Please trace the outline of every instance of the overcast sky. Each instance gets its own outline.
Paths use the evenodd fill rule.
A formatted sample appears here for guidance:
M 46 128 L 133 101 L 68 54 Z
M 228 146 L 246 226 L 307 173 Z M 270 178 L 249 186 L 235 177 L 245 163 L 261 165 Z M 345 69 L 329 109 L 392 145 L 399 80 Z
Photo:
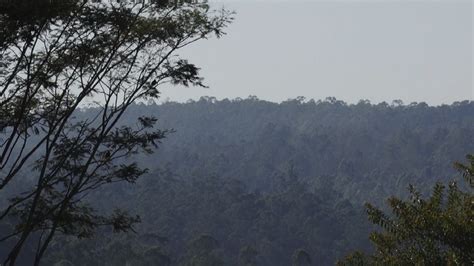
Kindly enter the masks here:
M 175 101 L 185 101 L 190 98 L 197 99 L 203 95 L 214 96 L 219 99 L 240 97 L 245 98 L 250 95 L 255 95 L 259 98 L 277 102 L 300 96 L 322 100 L 330 95 L 350 103 L 365 99 L 377 102 L 401 99 L 406 103 L 423 101 L 433 105 L 468 99 L 472 101 L 474 96 L 473 79 L 473 4 L 472 0 L 462 1 L 396 1 L 382 0 L 358 1 L 354 0 L 338 1 L 321 1 L 313 0 L 299 1 L 243 0 L 238 1 L 222 1 L 226 7 L 237 12 L 234 23 L 227 29 L 228 35 L 221 39 L 204 41 L 186 49 L 180 53 L 202 68 L 201 72 L 210 88 L 162 88 L 163 99 L 168 98 Z

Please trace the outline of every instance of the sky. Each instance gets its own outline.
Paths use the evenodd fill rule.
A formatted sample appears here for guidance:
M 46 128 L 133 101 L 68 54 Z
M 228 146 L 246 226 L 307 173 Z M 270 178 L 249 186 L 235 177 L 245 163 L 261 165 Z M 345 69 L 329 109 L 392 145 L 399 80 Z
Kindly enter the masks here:
M 236 12 L 235 20 L 227 29 L 227 35 L 218 40 L 214 39 L 202 41 L 181 51 L 180 55 L 199 66 L 209 88 L 162 87 L 162 101 L 169 100 L 183 102 L 189 99 L 198 99 L 202 96 L 212 96 L 218 99 L 255 96 L 261 99 L 278 102 L 301 96 L 314 100 L 332 97 L 354 104 L 363 98 L 375 103 L 400 99 L 406 103 L 425 102 L 431 105 L 449 104 L 455 101 L 474 100 L 473 76 L 473 0 L 444 0 L 420 1 L 398 0 L 344 0 L 326 1 L 308 0 L 304 1 L 248 0 L 222 0 L 212 4 L 216 9 L 223 6 Z

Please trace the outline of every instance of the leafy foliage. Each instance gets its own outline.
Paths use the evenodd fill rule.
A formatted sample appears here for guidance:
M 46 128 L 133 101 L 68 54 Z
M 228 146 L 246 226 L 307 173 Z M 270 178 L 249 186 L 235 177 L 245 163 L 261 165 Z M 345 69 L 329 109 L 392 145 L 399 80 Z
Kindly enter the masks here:
M 367 257 L 360 252 L 350 255 L 343 264 L 357 265 L 470 265 L 474 260 L 474 198 L 471 185 L 468 192 L 462 191 L 454 181 L 447 188 L 440 183 L 436 184 L 430 197 L 425 200 L 412 186 L 410 201 L 405 201 L 392 197 L 388 201 L 394 215 L 393 219 L 383 212 L 370 204 L 366 205 L 370 221 L 383 228 L 383 232 L 373 232 L 370 237 L 375 246 L 375 253 Z M 456 164 L 468 181 L 474 177 L 473 173 L 474 157 L 468 155 L 469 165 Z
M 135 183 L 148 170 L 132 160 L 136 154 L 151 154 L 169 131 L 156 129 L 156 118 L 141 116 L 135 124 L 119 125 L 122 116 L 134 102 L 159 98 L 158 87 L 167 84 L 197 85 L 204 86 L 197 67 L 176 55 L 176 51 L 197 41 L 214 36 L 221 37 L 223 29 L 231 20 L 229 11 L 211 11 L 206 4 L 186 1 L 106 2 L 69 0 L 65 1 L 0 1 L 0 135 L 0 194 L 6 195 L 16 183 L 22 183 L 23 192 L 10 198 L 0 211 L 0 220 L 6 219 L 14 225 L 13 230 L 0 238 L 11 250 L 4 260 L 5 264 L 14 265 L 22 250 L 32 242 L 36 243 L 34 264 L 38 265 L 56 233 L 90 238 L 97 227 L 111 225 L 115 231 L 129 231 L 139 219 L 122 211 L 108 211 L 101 214 L 83 200 L 90 192 L 104 185 L 119 182 Z M 86 105 L 94 107 L 95 113 L 83 120 L 76 117 Z M 35 181 L 29 183 L 18 180 L 26 169 Z

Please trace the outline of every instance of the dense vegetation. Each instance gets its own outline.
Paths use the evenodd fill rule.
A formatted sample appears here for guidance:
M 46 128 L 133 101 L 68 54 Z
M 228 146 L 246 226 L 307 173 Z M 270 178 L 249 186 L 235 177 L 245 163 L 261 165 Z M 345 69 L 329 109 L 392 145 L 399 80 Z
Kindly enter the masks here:
M 474 150 L 474 103 L 467 101 L 436 107 L 421 103 L 404 104 L 400 101 L 373 105 L 365 100 L 351 106 L 332 97 L 315 103 L 302 97 L 279 104 L 261 101 L 256 98 L 217 101 L 209 97 L 183 104 L 176 103 L 154 104 L 162 84 L 206 87 L 197 67 L 178 55 L 177 51 L 197 41 L 224 35 L 223 29 L 232 21 L 232 11 L 210 9 L 207 1 L 185 0 L 122 1 L 82 1 L 20 0 L 0 2 L 0 265 L 191 265 L 196 266 L 233 265 L 331 265 L 353 250 L 360 250 L 345 257 L 340 263 L 377 265 L 472 264 L 474 256 L 473 196 L 474 157 L 467 156 L 470 165 L 454 164 L 468 182 L 458 186 L 451 164 Z M 385 215 L 387 209 L 366 202 L 381 202 L 390 195 L 388 203 L 394 215 Z M 410 187 L 410 201 L 402 200 L 406 187 Z
M 199 68 L 178 54 L 181 49 L 202 40 L 223 35 L 223 29 L 232 21 L 231 12 L 224 9 L 214 10 L 204 2 L 192 0 L 116 1 L 61 0 L 2 0 L 0 4 L 0 224 L 9 224 L 8 229 L 0 232 L 0 247 L 8 251 L 0 257 L 0 265 L 18 265 L 28 250 L 34 250 L 33 261 L 20 263 L 38 266 L 57 235 L 84 237 L 93 236 L 98 227 L 108 226 L 119 232 L 128 232 L 139 219 L 123 210 L 100 212 L 82 200 L 92 191 L 112 183 L 133 183 L 147 172 L 135 163 L 126 162 L 139 153 L 153 153 L 157 144 L 168 133 L 155 128 L 156 120 L 153 116 L 140 116 L 132 123 L 117 127 L 127 109 L 136 102 L 157 99 L 159 95 L 158 89 L 164 84 L 205 87 L 203 77 L 199 75 Z M 75 114 L 86 105 L 95 107 L 95 114 L 84 119 L 76 119 Z M 25 182 L 23 173 L 27 174 L 30 182 Z
M 157 116 L 162 129 L 172 128 L 177 131 L 164 141 L 156 157 L 146 157 L 142 160 L 151 168 L 167 166 L 180 176 L 188 176 L 196 174 L 215 174 L 225 179 L 235 178 L 245 183 L 252 189 L 268 191 L 272 186 L 275 174 L 286 171 L 291 165 L 299 177 L 312 182 L 323 179 L 332 181 L 345 197 L 358 204 L 366 201 L 383 200 L 389 196 L 406 194 L 406 188 L 410 183 L 429 190 L 435 181 L 450 180 L 455 172 L 452 167 L 452 162 L 463 160 L 465 155 L 473 151 L 474 121 L 474 103 L 464 102 L 447 106 L 431 107 L 423 103 L 418 104 L 402 105 L 397 101 L 392 105 L 383 104 L 372 105 L 364 100 L 352 106 L 331 98 L 321 102 L 310 101 L 304 104 L 300 98 L 278 104 L 262 101 L 251 97 L 244 100 L 216 101 L 210 97 L 186 104 L 169 103 L 157 106 L 137 106 L 130 111 L 130 117 L 150 112 Z
M 365 101 L 351 105 L 332 99 L 305 102 L 300 98 L 277 104 L 251 98 L 217 101 L 211 97 L 184 104 L 170 103 L 159 105 L 134 105 L 125 116 L 125 124 L 144 114 L 156 115 L 161 129 L 175 129 L 174 133 L 164 139 L 157 153 L 151 156 L 141 155 L 136 160 L 150 171 L 133 187 L 117 184 L 93 193 L 87 198 L 91 205 L 107 211 L 120 207 L 140 216 L 142 222 L 134 228 L 136 232 L 117 236 L 104 229 L 93 239 L 86 240 L 63 237 L 54 242 L 44 264 L 77 265 L 157 265 L 330 265 L 355 249 L 370 252 L 369 233 L 373 229 L 366 217 L 364 202 L 370 202 L 383 209 L 384 200 L 392 195 L 407 197 L 407 188 L 411 183 L 423 193 L 429 193 L 436 182 L 447 182 L 459 178 L 452 166 L 454 161 L 462 161 L 465 155 L 474 150 L 474 102 L 465 102 L 436 107 L 420 104 L 403 105 L 399 102 L 373 105 Z M 94 109 L 87 109 L 76 115 L 88 117 L 94 113 Z
M 472 191 L 474 187 L 474 155 L 467 155 L 468 164 L 456 163 L 455 166 L 467 182 L 467 190 L 461 189 L 456 182 L 450 182 L 448 188 L 440 182 L 436 184 L 431 195 L 425 199 L 415 188 L 410 187 L 411 196 L 409 200 L 402 200 L 396 197 L 391 197 L 388 201 L 393 214 L 391 217 L 369 203 L 366 206 L 370 221 L 382 227 L 383 231 L 375 231 L 371 233 L 370 238 L 376 249 L 373 255 L 367 255 L 359 251 L 346 256 L 345 260 L 338 262 L 339 265 L 471 265 L 474 261 L 474 195 Z

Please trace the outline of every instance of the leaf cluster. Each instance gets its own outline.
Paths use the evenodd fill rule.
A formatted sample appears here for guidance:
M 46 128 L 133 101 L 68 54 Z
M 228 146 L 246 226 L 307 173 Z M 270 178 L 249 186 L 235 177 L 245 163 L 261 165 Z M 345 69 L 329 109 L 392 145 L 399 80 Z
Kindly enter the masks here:
M 369 220 L 384 230 L 371 233 L 370 238 L 376 249 L 374 253 L 367 257 L 360 252 L 349 255 L 342 264 L 366 265 L 370 264 L 381 265 L 470 265 L 474 260 L 474 197 L 472 193 L 472 184 L 466 192 L 462 190 L 453 182 L 447 187 L 439 183 L 434 186 L 431 196 L 425 199 L 414 188 L 410 187 L 411 200 L 406 201 L 393 197 L 387 200 L 394 217 L 387 216 L 384 212 L 370 204 L 366 204 Z M 468 165 L 456 163 L 456 167 L 460 170 L 468 182 L 474 177 L 473 172 L 474 156 L 468 155 Z

